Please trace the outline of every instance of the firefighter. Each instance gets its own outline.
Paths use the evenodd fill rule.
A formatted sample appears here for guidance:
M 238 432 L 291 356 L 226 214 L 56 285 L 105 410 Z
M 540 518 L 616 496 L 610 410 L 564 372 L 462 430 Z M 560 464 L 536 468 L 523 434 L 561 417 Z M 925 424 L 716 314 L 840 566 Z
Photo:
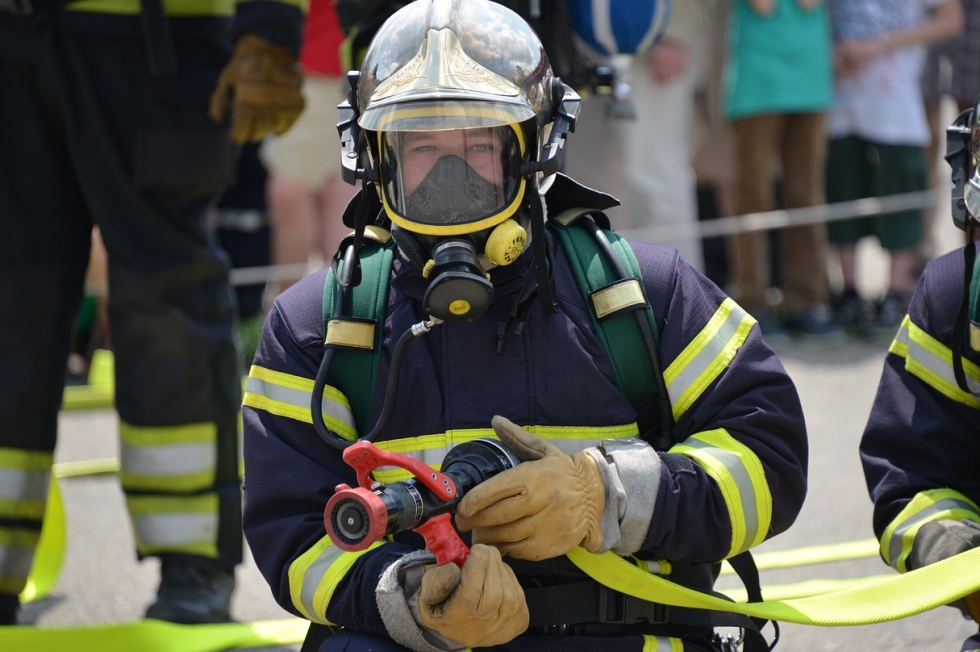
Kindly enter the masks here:
M 467 647 L 569 650 L 722 649 L 709 619 L 615 592 L 590 579 L 564 555 L 580 546 L 592 552 L 613 551 L 689 587 L 710 590 L 717 564 L 789 528 L 802 506 L 806 490 L 807 441 L 801 405 L 794 385 L 748 314 L 668 247 L 631 242 L 643 278 L 636 295 L 653 309 L 669 425 L 651 428 L 621 390 L 563 246 L 546 223 L 576 206 L 602 211 L 618 202 L 557 173 L 557 160 L 578 98 L 554 76 L 536 35 L 516 13 L 487 0 L 419 0 L 394 13 L 371 42 L 351 96 L 361 138 L 345 138 L 349 171 L 366 182 L 344 220 L 379 242 L 397 242 L 384 311 L 374 326 L 381 335 L 379 370 L 354 368 L 340 357 L 354 352 L 323 347 L 344 334 L 324 327 L 324 285 L 334 272 L 313 274 L 279 296 L 268 317 L 244 395 L 245 534 L 258 566 L 283 608 L 330 630 L 318 650 L 460 650 Z M 355 485 L 355 474 L 334 444 L 370 434 L 377 446 L 436 465 L 454 444 L 494 435 L 525 461 L 467 492 L 456 513 L 457 525 L 473 547 L 464 565 L 437 565 L 417 533 L 403 532 L 356 553 L 336 547 L 324 530 L 324 508 L 340 483 Z M 431 330 L 403 348 L 396 344 L 423 322 Z M 366 395 L 370 416 L 360 426 L 354 415 Z M 363 318 L 342 322 L 353 330 L 365 327 Z M 337 268 L 341 275 L 354 264 L 349 256 Z M 361 284 L 373 288 L 376 279 L 363 272 Z
M 233 336 L 235 310 L 226 260 L 211 240 L 204 212 L 230 178 L 238 144 L 287 129 L 303 107 L 296 59 L 304 12 L 299 0 L 234 3 L 228 0 L 0 0 L 0 212 L 3 232 L 0 238 L 0 463 L 0 624 L 14 624 L 39 537 L 49 484 L 72 325 L 80 304 L 93 224 L 98 225 L 108 253 L 110 331 L 115 360 L 115 398 L 119 419 L 121 479 L 139 558 L 160 557 L 160 587 L 145 616 L 181 623 L 228 622 L 235 568 L 242 558 L 238 431 L 241 377 Z
M 980 443 L 977 433 L 980 410 L 980 268 L 975 263 L 977 228 L 980 223 L 980 102 L 973 108 L 964 111 L 947 131 L 947 156 L 954 185 L 952 211 L 954 224 L 967 233 L 968 244 L 930 262 L 919 280 L 907 312 L 890 347 L 870 415 L 860 443 L 860 455 L 869 491 L 874 504 L 873 525 L 883 560 L 900 572 L 915 570 L 980 545 Z M 980 592 L 953 603 L 968 617 L 980 623 Z M 980 632 L 965 640 L 962 650 L 980 650 Z

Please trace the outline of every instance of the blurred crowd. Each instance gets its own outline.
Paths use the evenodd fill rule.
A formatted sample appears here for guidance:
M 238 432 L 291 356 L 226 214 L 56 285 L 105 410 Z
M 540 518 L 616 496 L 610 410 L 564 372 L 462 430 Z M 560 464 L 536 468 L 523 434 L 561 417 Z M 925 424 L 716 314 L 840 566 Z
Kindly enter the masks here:
M 673 4 L 668 33 L 649 50 L 635 55 L 632 70 L 638 121 L 614 124 L 603 116 L 598 102 L 586 102 L 577 132 L 569 141 L 569 167 L 574 177 L 624 199 L 624 207 L 610 211 L 615 227 L 642 230 L 641 239 L 656 239 L 653 227 L 782 209 L 793 209 L 947 187 L 949 170 L 938 162 L 945 141 L 940 102 L 951 97 L 961 111 L 974 103 L 980 85 L 978 44 L 970 35 L 980 28 L 977 3 L 969 0 L 694 0 Z M 930 226 L 935 207 L 765 231 L 745 231 L 723 238 L 675 237 L 669 242 L 758 318 L 767 340 L 797 337 L 835 343 L 852 336 L 891 341 L 926 261 L 937 253 Z M 872 238 L 889 259 L 882 295 L 862 294 L 863 260 L 859 260 L 859 241 Z
M 938 162 L 945 142 L 942 105 L 951 101 L 962 111 L 974 104 L 980 81 L 980 17 L 980 0 L 686 0 L 672 4 L 666 35 L 654 44 L 637 43 L 628 55 L 600 51 L 576 34 L 577 64 L 614 70 L 628 86 L 626 93 L 604 95 L 610 88 L 582 82 L 582 112 L 566 149 L 565 171 L 581 182 L 616 196 L 624 205 L 609 211 L 614 229 L 656 235 L 655 227 L 675 227 L 667 241 L 757 318 L 768 341 L 792 337 L 831 343 L 858 336 L 889 342 L 899 324 L 925 262 L 938 253 L 930 225 L 934 207 L 700 239 L 695 226 L 700 221 L 779 209 L 790 209 L 947 187 L 948 171 Z M 326 265 L 346 231 L 339 217 L 356 188 L 341 181 L 335 106 L 347 95 L 345 72 L 351 53 L 333 0 L 311 0 L 300 59 L 306 109 L 288 132 L 240 148 L 236 180 L 212 211 L 215 235 L 236 268 L 270 267 L 266 280 L 236 284 L 242 364 L 247 368 L 270 300 L 306 273 Z M 89 295 L 79 321 L 69 374 L 83 381 L 90 351 L 110 344 L 104 317 L 104 263 L 94 254 L 90 268 Z M 890 261 L 882 295 L 862 295 L 859 241 L 873 238 Z M 99 252 L 98 233 L 93 234 L 93 251 Z M 677 225 L 693 227 L 678 237 Z

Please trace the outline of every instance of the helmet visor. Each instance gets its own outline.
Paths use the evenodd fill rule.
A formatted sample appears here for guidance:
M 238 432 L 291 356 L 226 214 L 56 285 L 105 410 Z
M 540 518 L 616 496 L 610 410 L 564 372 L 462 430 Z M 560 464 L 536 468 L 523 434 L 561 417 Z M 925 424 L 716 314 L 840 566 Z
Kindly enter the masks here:
M 474 232 L 499 224 L 514 214 L 519 206 L 524 184 L 520 171 L 524 147 L 520 129 L 508 125 L 499 127 L 486 127 L 432 131 L 391 131 L 379 133 L 382 194 L 387 213 L 396 224 L 411 231 L 432 235 L 454 235 Z

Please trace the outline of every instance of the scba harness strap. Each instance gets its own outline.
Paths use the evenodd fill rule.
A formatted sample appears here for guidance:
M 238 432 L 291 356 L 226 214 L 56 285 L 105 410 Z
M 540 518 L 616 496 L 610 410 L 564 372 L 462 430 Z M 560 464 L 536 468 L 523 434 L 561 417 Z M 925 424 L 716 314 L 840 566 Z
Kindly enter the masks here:
M 609 230 L 608 218 L 599 210 L 575 207 L 548 220 L 550 231 L 557 236 L 569 262 L 578 287 L 587 300 L 594 329 L 609 356 L 617 386 L 636 409 L 640 434 L 658 450 L 666 451 L 675 443 L 671 437 L 673 415 L 657 353 L 659 336 L 655 315 L 645 293 L 639 264 L 627 241 Z M 349 289 L 347 305 L 339 305 L 342 295 L 337 276 L 343 278 L 343 263 L 338 257 L 326 277 L 323 296 L 324 348 L 334 348 L 333 383 L 347 397 L 358 432 L 365 432 L 372 407 L 381 356 L 382 323 L 385 316 L 393 258 L 397 247 L 386 230 L 368 226 L 358 254 L 360 282 Z M 618 625 L 677 623 L 713 627 L 740 627 L 750 633 L 745 650 L 769 649 L 758 632 L 766 621 L 718 610 L 668 609 L 664 605 L 604 587 L 601 581 L 555 600 L 534 600 L 535 605 L 549 603 L 562 606 L 559 611 L 533 609 L 531 627 L 548 628 L 587 623 Z M 743 581 L 750 601 L 762 601 L 758 572 L 747 551 L 731 560 Z M 351 241 L 347 238 L 338 251 L 343 253 Z

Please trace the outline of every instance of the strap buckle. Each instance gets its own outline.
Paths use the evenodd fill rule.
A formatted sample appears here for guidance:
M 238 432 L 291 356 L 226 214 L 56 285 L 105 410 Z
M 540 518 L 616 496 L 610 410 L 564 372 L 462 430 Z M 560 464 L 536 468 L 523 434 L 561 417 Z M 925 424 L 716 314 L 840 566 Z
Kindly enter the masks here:
M 644 621 L 650 624 L 666 624 L 669 620 L 669 607 L 663 604 L 644 601 L 600 585 L 598 596 L 598 615 L 597 622 L 605 624 L 616 624 L 627 625 L 639 623 Z

